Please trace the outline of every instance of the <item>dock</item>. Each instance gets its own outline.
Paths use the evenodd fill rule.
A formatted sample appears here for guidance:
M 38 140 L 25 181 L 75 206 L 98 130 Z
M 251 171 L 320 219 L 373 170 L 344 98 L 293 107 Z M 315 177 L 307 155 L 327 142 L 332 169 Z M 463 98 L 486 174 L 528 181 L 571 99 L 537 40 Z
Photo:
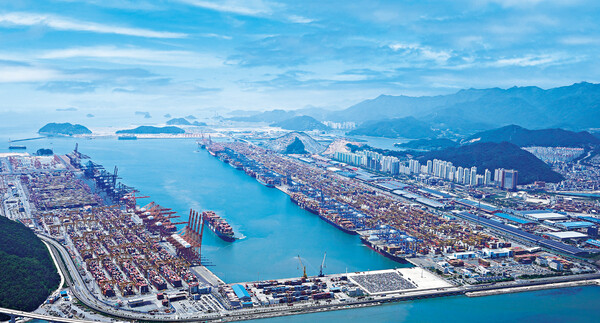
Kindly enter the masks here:
M 200 265 L 201 266 L 196 266 L 190 267 L 190 271 L 197 277 L 205 282 L 210 285 L 213 286 L 225 285 L 225 282 L 219 278 L 219 277 L 212 273 L 209 269 L 204 266 Z

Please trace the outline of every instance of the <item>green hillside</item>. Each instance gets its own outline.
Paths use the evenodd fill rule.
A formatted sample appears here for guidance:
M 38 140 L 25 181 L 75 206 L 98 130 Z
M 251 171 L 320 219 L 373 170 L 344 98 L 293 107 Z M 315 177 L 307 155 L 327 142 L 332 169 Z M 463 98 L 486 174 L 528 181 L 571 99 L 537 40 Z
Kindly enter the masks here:
M 412 117 L 401 118 L 369 122 L 363 124 L 354 130 L 348 133 L 348 135 L 361 135 L 378 137 L 397 138 L 412 138 L 416 139 L 421 138 L 430 138 L 436 136 L 436 132 L 426 123 L 418 120 Z
M 504 141 L 512 143 L 520 147 L 536 146 L 549 147 L 582 147 L 590 145 L 596 145 L 600 144 L 600 140 L 588 132 L 584 131 L 580 132 L 576 132 L 560 129 L 551 129 L 529 130 L 516 125 L 510 125 L 499 128 L 478 133 L 465 140 L 468 142 L 494 142 L 499 143 Z
M 307 131 L 318 130 L 325 131 L 329 129 L 327 126 L 312 117 L 308 116 L 298 116 L 271 124 L 271 126 L 280 127 L 287 130 L 302 131 Z
M 79 124 L 63 123 L 48 123 L 40 129 L 38 131 L 39 134 L 48 135 L 69 135 L 67 136 L 86 134 L 92 134 L 92 131 L 84 126 Z
M 40 239 L 29 229 L 22 224 L 0 216 L 0 267 L 2 271 L 0 278 L 0 307 L 16 309 L 26 311 L 33 311 L 59 286 L 60 278 L 47 249 Z M 7 318 L 0 315 L 1 320 Z

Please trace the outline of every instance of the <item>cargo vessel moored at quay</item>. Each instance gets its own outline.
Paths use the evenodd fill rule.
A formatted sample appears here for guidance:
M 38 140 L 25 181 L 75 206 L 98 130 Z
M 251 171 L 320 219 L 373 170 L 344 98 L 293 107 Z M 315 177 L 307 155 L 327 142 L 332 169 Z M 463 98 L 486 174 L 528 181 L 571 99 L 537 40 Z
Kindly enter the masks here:
M 360 239 L 362 243 L 372 250 L 385 257 L 399 263 L 405 264 L 409 263 L 405 258 L 396 254 L 394 254 L 387 249 L 385 248 L 391 248 L 391 247 L 384 245 L 380 245 L 376 244 L 371 241 L 370 241 L 368 236 L 363 236 L 361 235 Z M 407 257 L 412 255 L 406 255 Z
M 306 210 L 310 212 L 319 216 L 323 220 L 332 225 L 338 229 L 348 234 L 357 235 L 356 226 L 350 221 L 338 215 L 334 210 L 327 208 L 321 207 L 318 201 L 308 198 L 301 193 L 295 192 L 290 194 L 290 198 L 293 203 Z

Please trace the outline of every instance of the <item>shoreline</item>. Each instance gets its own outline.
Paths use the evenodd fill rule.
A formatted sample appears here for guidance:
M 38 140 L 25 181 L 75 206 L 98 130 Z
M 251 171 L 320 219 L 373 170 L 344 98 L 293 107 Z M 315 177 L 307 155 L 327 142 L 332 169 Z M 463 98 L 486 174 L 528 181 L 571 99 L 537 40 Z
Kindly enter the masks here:
M 595 285 L 600 286 L 600 280 L 596 279 L 594 280 L 584 280 L 568 282 L 556 283 L 549 283 L 544 285 L 528 286 L 519 286 L 511 287 L 500 289 L 490 290 L 471 292 L 466 292 L 464 296 L 471 297 L 478 297 L 498 295 L 533 291 L 553 289 L 570 288 L 574 287 L 591 286 Z

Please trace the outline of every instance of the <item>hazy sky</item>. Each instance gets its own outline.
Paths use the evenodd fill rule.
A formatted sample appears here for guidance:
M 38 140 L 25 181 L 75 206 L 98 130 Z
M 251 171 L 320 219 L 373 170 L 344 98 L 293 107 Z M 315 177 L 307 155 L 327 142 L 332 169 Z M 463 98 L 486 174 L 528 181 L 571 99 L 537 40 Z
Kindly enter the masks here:
M 555 1 L 532 0 L 376 1 L 352 1 L 174 0 L 139 1 L 127 0 L 21 0 L 0 2 L 0 111 L 76 107 L 84 111 L 115 109 L 156 110 L 180 108 L 189 111 L 208 108 L 246 109 L 279 108 L 300 108 L 307 105 L 344 107 L 380 94 L 413 95 L 452 93 L 462 88 L 504 87 L 534 85 L 545 88 L 585 81 L 598 82 L 600 49 L 600 1 L 559 0 Z

